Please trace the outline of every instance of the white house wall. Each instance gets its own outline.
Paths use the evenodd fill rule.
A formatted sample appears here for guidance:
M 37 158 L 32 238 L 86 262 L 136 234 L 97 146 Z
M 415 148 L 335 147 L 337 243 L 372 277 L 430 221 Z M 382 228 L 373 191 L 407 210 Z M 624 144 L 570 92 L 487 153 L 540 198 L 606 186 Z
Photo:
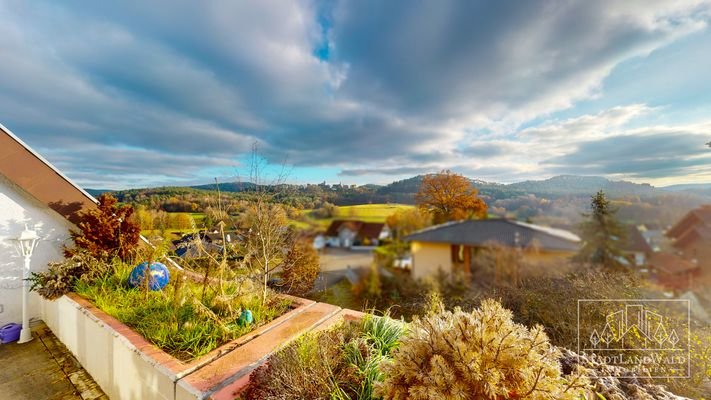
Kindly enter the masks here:
M 36 272 L 46 270 L 48 262 L 63 260 L 62 246 L 70 242 L 69 233 L 72 224 L 47 206 L 41 203 L 8 180 L 0 174 L 0 326 L 12 322 L 21 323 L 22 271 L 24 267 L 24 261 L 18 254 L 15 243 L 13 239 L 17 238 L 26 225 L 36 230 L 41 239 L 34 252 L 31 262 L 31 270 Z M 41 317 L 39 298 L 35 293 L 31 293 L 29 300 L 30 319 L 37 319 Z

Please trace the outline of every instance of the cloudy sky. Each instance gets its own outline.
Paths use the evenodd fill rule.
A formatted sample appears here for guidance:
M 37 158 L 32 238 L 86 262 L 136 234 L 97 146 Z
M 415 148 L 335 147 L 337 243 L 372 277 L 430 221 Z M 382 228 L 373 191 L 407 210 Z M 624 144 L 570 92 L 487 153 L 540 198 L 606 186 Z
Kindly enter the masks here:
M 0 1 L 0 121 L 81 185 L 94 188 L 117 188 L 210 182 L 214 176 L 226 181 L 247 176 L 249 154 L 254 143 L 270 163 L 291 165 L 291 182 L 381 183 L 446 168 L 480 179 L 507 182 L 565 174 L 599 175 L 655 184 L 711 182 L 711 120 L 711 4 L 707 1 L 432 1 L 152 1 Z

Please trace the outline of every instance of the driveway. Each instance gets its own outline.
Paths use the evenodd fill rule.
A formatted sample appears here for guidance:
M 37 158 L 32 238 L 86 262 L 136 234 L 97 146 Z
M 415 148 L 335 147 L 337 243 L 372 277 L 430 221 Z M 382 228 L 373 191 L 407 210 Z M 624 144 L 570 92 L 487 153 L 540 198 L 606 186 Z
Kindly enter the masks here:
M 335 248 L 325 248 L 320 254 L 320 263 L 322 272 L 336 271 L 345 270 L 349 267 L 353 269 L 368 268 L 373 260 L 373 255 L 371 250 L 350 250 Z
M 352 284 L 358 281 L 361 275 L 370 268 L 373 257 L 372 251 L 368 250 L 350 250 L 335 248 L 325 248 L 320 254 L 321 273 L 314 285 L 314 290 L 323 291 L 347 278 Z

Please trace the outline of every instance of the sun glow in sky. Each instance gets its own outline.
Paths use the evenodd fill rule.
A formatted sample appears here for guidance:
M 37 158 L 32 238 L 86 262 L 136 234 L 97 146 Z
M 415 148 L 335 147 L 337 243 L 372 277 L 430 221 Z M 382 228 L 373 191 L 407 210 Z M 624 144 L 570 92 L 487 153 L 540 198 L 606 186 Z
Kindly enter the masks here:
M 272 165 L 291 165 L 290 181 L 303 182 L 381 183 L 448 168 L 473 178 L 501 182 L 543 178 L 559 174 L 599 175 L 658 185 L 711 182 L 711 106 L 711 4 L 707 1 L 578 1 L 572 2 L 410 1 L 212 1 L 32 2 L 8 0 L 0 3 L 0 121 L 81 185 L 107 189 L 173 184 L 192 184 L 246 177 L 248 157 L 254 142 Z

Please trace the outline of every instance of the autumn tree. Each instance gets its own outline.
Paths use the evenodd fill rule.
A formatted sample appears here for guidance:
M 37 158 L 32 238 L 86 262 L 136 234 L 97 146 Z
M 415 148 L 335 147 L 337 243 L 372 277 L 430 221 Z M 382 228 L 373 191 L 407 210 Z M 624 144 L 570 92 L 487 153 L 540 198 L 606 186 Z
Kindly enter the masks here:
M 133 215 L 134 221 L 140 226 L 141 230 L 154 230 L 154 219 L 153 212 L 142 205 L 137 206 Z
M 415 196 L 416 205 L 423 211 L 428 212 L 433 216 L 433 223 L 438 224 L 451 221 L 475 218 L 485 218 L 487 214 L 487 204 L 479 198 L 477 189 L 473 187 L 470 181 L 463 176 L 447 170 L 435 174 L 429 174 L 424 177 L 419 190 Z
M 170 224 L 173 229 L 177 229 L 182 230 L 189 229 L 193 226 L 193 222 L 192 218 L 189 214 L 185 213 L 172 213 L 171 216 L 171 224 Z
M 290 294 L 300 296 L 307 294 L 313 287 L 314 283 L 317 278 L 320 271 L 320 266 L 319 257 L 317 252 L 309 241 L 305 240 L 294 240 L 283 265 L 281 275 L 283 288 Z
M 132 219 L 133 208 L 127 205 L 119 206 L 116 198 L 108 194 L 102 194 L 98 199 L 99 203 L 97 207 L 81 214 L 81 220 L 78 225 L 79 230 L 72 230 L 70 234 L 77 248 L 65 248 L 65 256 L 70 257 L 77 254 L 77 249 L 84 249 L 99 260 L 107 261 L 116 256 L 124 260 L 131 256 L 138 245 L 140 234 L 140 227 Z
M 393 233 L 393 236 L 397 242 L 404 237 L 418 230 L 425 228 L 431 224 L 431 217 L 428 213 L 424 212 L 420 209 L 414 208 L 416 209 L 402 209 L 397 211 L 386 218 L 386 223 Z
M 583 242 L 583 246 L 575 258 L 579 262 L 599 266 L 609 270 L 620 270 L 624 267 L 621 262 L 623 255 L 619 247 L 625 239 L 625 232 L 615 216 L 617 210 L 612 207 L 604 192 L 600 189 L 591 199 L 591 214 L 583 213 L 585 219 L 580 226 Z

